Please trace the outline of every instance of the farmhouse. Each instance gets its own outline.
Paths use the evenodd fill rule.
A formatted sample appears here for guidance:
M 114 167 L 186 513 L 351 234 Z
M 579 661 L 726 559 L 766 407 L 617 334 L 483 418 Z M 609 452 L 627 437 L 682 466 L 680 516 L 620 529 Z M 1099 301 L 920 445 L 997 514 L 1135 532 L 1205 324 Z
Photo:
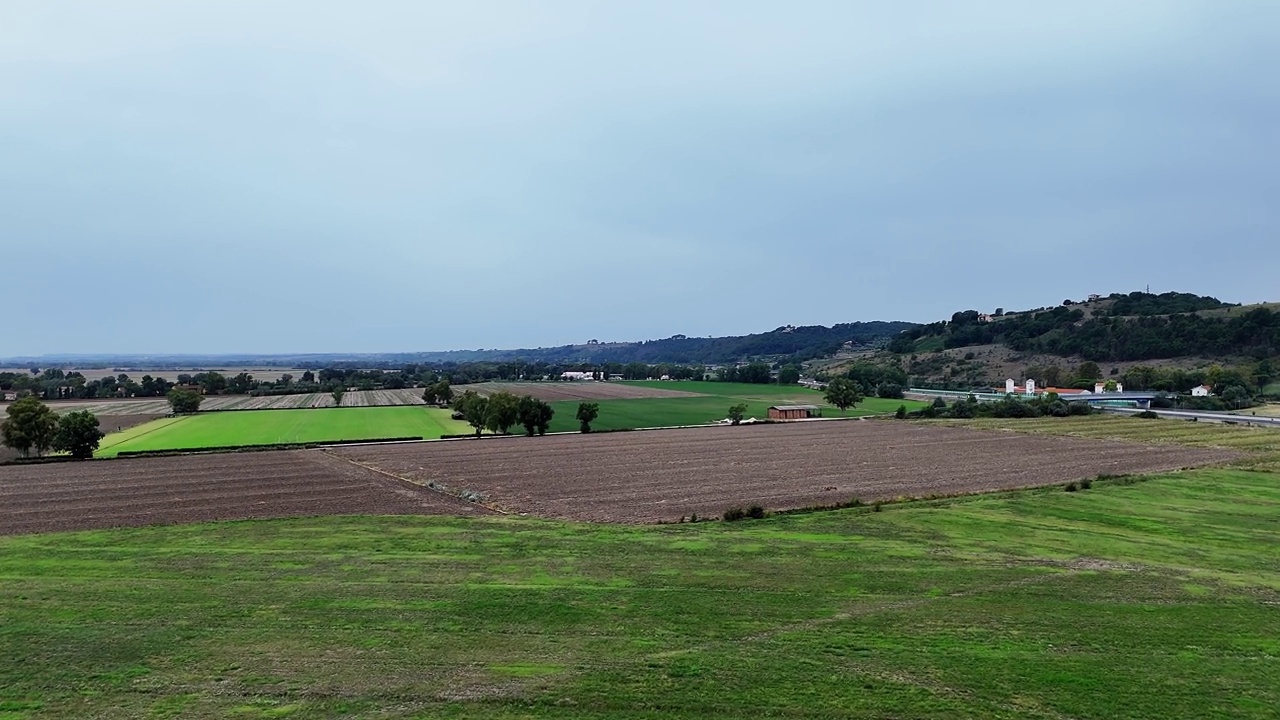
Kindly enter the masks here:
M 1095 383 L 1094 394 L 1101 394 L 1108 391 L 1106 389 L 1107 383 L 1100 381 Z M 1124 392 L 1122 383 L 1115 382 L 1115 388 L 1114 392 L 1120 393 Z
M 1210 386 L 1202 384 L 1191 389 L 1191 395 L 1195 397 L 1206 397 L 1211 394 L 1212 390 Z
M 817 416 L 819 409 L 816 405 L 779 405 L 768 408 L 768 415 L 769 419 L 786 420 L 806 419 Z

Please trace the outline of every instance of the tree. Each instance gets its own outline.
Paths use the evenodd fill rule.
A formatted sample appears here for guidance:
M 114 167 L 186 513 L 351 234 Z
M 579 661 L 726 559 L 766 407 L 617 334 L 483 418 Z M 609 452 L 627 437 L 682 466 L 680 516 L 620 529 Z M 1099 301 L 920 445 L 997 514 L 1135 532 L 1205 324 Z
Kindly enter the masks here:
M 7 418 L 0 430 L 4 445 L 19 451 L 26 457 L 35 449 L 37 456 L 41 455 L 52 446 L 58 429 L 58 416 L 35 396 L 29 395 L 13 402 L 7 410 Z
M 904 390 L 902 386 L 895 383 L 886 382 L 878 385 L 876 389 L 877 396 L 881 398 L 894 399 L 902 399 L 904 396 Z
M 87 411 L 79 411 L 66 414 L 58 420 L 57 432 L 52 446 L 57 450 L 64 451 L 79 459 L 91 459 L 104 434 L 99 428 L 99 421 L 96 416 Z
M 1225 388 L 1221 394 L 1222 401 L 1231 409 L 1240 409 L 1248 407 L 1252 404 L 1252 398 L 1248 390 L 1240 385 L 1230 385 Z
M 744 417 L 747 406 L 746 404 L 738 404 L 730 407 L 728 413 L 728 417 L 731 421 L 731 425 L 738 425 Z
M 599 409 L 597 403 L 581 403 L 577 409 L 576 418 L 580 424 L 580 432 L 587 433 L 591 432 L 590 424 L 598 417 Z
M 1119 387 L 1115 380 L 1107 380 L 1104 385 L 1103 390 L 1108 393 L 1116 392 Z
M 485 415 L 485 427 L 494 433 L 508 434 L 511 426 L 517 423 L 519 419 L 519 409 L 520 401 L 514 394 L 503 391 L 489 395 L 487 409 Z
M 180 388 L 173 388 L 165 395 L 168 401 L 174 414 L 185 414 L 197 412 L 202 401 L 202 396 L 195 392 Z
M 536 432 L 540 435 L 544 435 L 554 414 L 554 409 L 546 402 L 527 395 L 521 398 L 519 405 L 519 423 L 525 428 L 527 436 L 533 436 Z
M 781 385 L 793 385 L 798 383 L 800 378 L 800 368 L 792 363 L 784 366 L 779 370 L 778 377 L 778 383 Z
M 846 378 L 835 378 L 828 385 L 824 397 L 827 402 L 839 408 L 843 414 L 845 410 L 855 405 L 863 399 L 860 387 L 857 383 Z
M 334 400 L 336 406 L 340 407 L 346 391 L 345 387 L 337 386 L 331 391 L 331 395 Z
M 424 399 L 429 403 L 447 405 L 453 400 L 454 393 L 448 379 L 443 379 L 427 387 L 423 394 Z M 427 399 L 432 396 L 435 399 Z
M 213 395 L 221 393 L 227 386 L 227 379 L 219 373 L 214 371 L 197 374 L 195 377 L 197 383 L 201 385 L 206 395 Z M 123 384 L 127 381 L 127 377 L 120 382 Z
M 1080 364 L 1076 370 L 1076 377 L 1081 380 L 1096 380 L 1101 378 L 1102 374 L 1100 369 L 1096 362 L 1091 361 L 1087 361 Z
M 486 425 L 486 417 L 488 409 L 488 399 L 469 389 L 454 400 L 453 405 L 454 410 L 462 414 L 463 418 L 474 428 L 476 436 L 480 438 L 482 431 Z

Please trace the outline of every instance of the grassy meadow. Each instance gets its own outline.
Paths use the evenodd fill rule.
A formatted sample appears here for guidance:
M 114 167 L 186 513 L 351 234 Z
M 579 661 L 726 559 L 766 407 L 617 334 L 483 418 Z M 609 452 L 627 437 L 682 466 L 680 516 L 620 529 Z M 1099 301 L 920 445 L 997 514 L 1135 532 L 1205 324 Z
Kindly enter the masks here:
M 1280 704 L 1280 640 L 1275 632 L 1280 583 L 1277 543 L 1280 491 L 1275 475 L 1245 470 L 1204 470 L 1133 482 L 1110 480 L 1073 494 L 1051 489 L 744 521 L 656 526 L 600 526 L 519 518 L 344 517 L 257 521 L 0 538 L 0 717 L 10 720 L 45 718 L 828 718 L 1272 718 Z
M 105 437 L 99 447 L 97 457 L 112 457 L 124 451 L 308 442 L 420 436 L 426 438 L 437 438 L 444 434 L 467 433 L 470 428 L 466 423 L 452 420 L 448 410 L 418 406 L 212 412 L 158 419 Z
M 824 417 L 854 417 L 895 412 L 903 404 L 910 410 L 923 407 L 925 402 L 868 398 L 843 413 L 825 402 L 822 392 L 797 386 L 761 385 L 747 383 L 645 381 L 626 384 L 703 394 L 702 397 L 646 398 L 595 401 L 599 404 L 599 418 L 591 425 L 598 430 L 610 430 L 706 424 L 726 419 L 730 405 L 747 404 L 745 417 L 767 418 L 769 406 L 781 404 L 807 404 L 820 406 Z M 550 428 L 552 432 L 577 430 L 576 412 L 581 401 L 563 401 L 551 403 L 556 413 Z

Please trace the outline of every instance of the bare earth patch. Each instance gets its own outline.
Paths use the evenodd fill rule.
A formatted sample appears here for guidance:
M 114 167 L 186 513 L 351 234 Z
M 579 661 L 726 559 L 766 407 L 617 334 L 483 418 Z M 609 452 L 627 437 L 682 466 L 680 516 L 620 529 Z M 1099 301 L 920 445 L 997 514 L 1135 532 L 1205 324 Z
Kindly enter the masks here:
M 393 479 L 319 452 L 294 451 L 148 458 L 0 467 L 0 534 L 8 534 L 237 519 L 346 514 L 489 514 L 483 507 Z
M 1156 472 L 1228 461 L 1240 456 L 1232 451 L 990 432 L 882 421 L 844 421 L 761 426 L 517 438 L 342 448 L 329 451 L 421 484 L 432 482 L 479 494 L 486 503 L 505 510 L 548 517 L 609 522 L 673 521 L 688 515 L 717 516 L 730 506 L 758 503 L 773 510 L 846 502 L 853 498 L 870 501 L 1040 486 L 1109 474 Z
M 695 397 L 700 397 L 704 394 L 671 389 L 639 386 L 609 382 L 576 381 L 572 382 L 487 382 L 453 387 L 455 393 L 472 390 L 484 395 L 504 391 L 518 395 L 528 395 L 547 402 L 581 400 Z

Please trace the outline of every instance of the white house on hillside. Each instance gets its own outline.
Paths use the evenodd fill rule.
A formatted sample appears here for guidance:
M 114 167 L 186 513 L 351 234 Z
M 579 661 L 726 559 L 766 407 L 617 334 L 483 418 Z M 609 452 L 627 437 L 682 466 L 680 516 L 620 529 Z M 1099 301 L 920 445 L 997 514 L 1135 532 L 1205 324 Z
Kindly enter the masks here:
M 1191 395 L 1197 397 L 1205 397 L 1211 395 L 1212 389 L 1209 385 L 1201 385 L 1191 389 Z
M 1101 394 L 1108 391 L 1106 389 L 1107 381 L 1099 381 L 1095 383 L 1094 392 L 1096 394 Z M 1116 381 L 1114 392 L 1124 392 L 1123 385 Z

